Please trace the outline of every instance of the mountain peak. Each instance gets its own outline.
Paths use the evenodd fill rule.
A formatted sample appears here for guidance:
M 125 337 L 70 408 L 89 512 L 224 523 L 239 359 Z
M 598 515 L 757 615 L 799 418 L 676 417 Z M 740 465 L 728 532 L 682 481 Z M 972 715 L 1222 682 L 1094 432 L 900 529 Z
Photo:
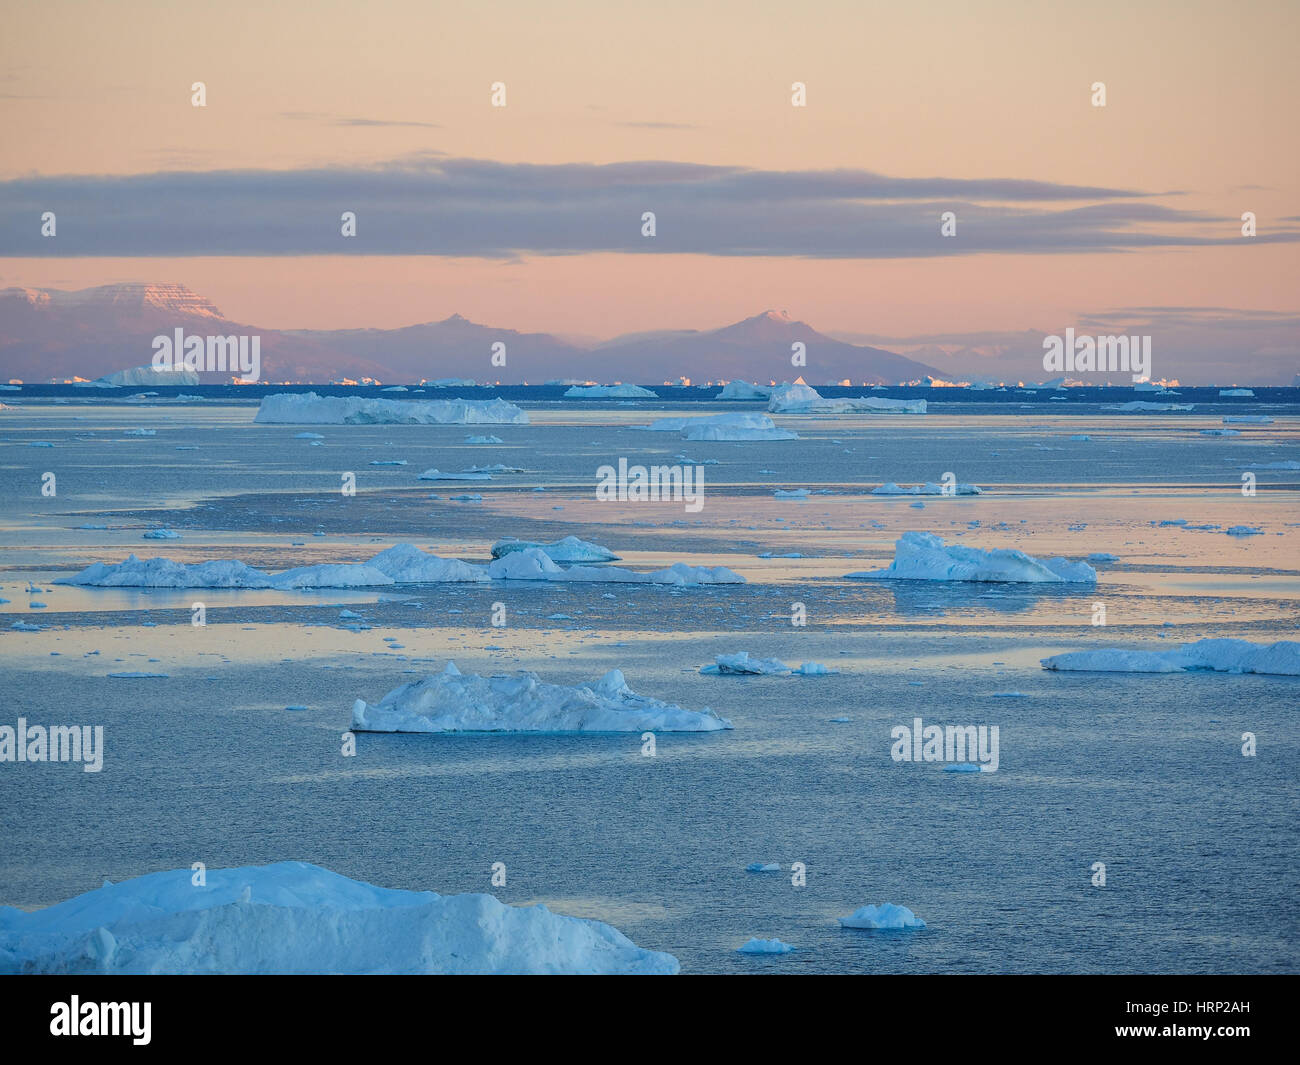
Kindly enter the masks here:
M 181 283 L 125 282 L 72 291 L 52 289 L 26 290 L 28 302 L 42 304 L 54 309 L 105 308 L 130 311 L 154 311 L 198 317 L 223 318 L 220 310 L 208 300 Z

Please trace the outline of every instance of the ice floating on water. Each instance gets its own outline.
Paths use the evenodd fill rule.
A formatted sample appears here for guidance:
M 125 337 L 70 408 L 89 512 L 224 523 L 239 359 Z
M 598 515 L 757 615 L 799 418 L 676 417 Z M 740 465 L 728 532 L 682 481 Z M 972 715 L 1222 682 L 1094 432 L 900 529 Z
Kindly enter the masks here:
M 476 472 L 442 472 L 435 468 L 431 468 L 421 473 L 417 479 L 426 480 L 476 481 L 482 482 L 491 481 L 492 477 L 491 473 L 482 471 Z
M 707 708 L 696 712 L 630 691 L 621 672 L 613 669 L 592 687 L 545 684 L 534 673 L 488 677 L 461 674 L 451 662 L 443 673 L 393 689 L 373 706 L 359 699 L 353 704 L 352 729 L 375 732 L 582 732 L 713 731 L 733 728 L 730 722 Z
M 725 654 L 716 656 L 714 664 L 700 668 L 700 673 L 708 675 L 789 675 L 792 669 L 779 660 L 752 658 L 747 651 L 733 654 Z
M 197 372 L 185 369 L 173 370 L 159 370 L 150 364 L 112 373 L 89 383 L 92 386 L 104 387 L 109 386 L 170 385 L 195 385 L 201 383 Z
M 1242 537 L 1256 535 L 1263 535 L 1262 530 L 1257 528 L 1243 525 L 1229 527 L 1224 534 L 1238 537 Z
M 911 400 L 870 397 L 826 399 L 813 388 L 805 384 L 782 384 L 771 391 L 768 410 L 773 413 L 841 414 L 850 413 L 909 414 L 926 414 L 928 401 L 922 399 Z
M 542 550 L 536 547 L 527 547 L 521 550 L 511 551 L 494 560 L 487 568 L 488 575 L 495 579 L 532 580 L 578 582 L 585 581 L 689 586 L 713 584 L 744 584 L 745 579 L 725 567 L 692 567 L 684 563 L 677 563 L 665 569 L 648 573 L 641 573 L 610 566 L 574 566 L 563 569 Z
M 1104 552 L 1097 552 L 1087 555 L 1087 561 L 1092 562 L 1097 562 L 1106 563 L 1119 561 L 1118 556 Z
M 1156 403 L 1136 400 L 1117 405 L 1109 405 L 1101 408 L 1107 410 L 1114 410 L 1124 412 L 1164 412 L 1189 411 L 1193 409 L 1193 404 Z
M 283 393 L 263 397 L 254 422 L 265 424 L 528 424 L 528 415 L 519 408 L 499 398 L 485 401 L 453 400 L 395 400 L 348 396 L 321 396 L 313 392 L 305 394 Z
M 271 865 L 207 870 L 205 886 L 193 886 L 190 868 L 151 874 L 100 888 L 32 913 L 0 907 L 0 973 L 289 974 L 676 974 L 680 965 L 671 955 L 642 949 L 608 924 L 553 914 L 544 906 L 514 907 L 485 894 L 450 895 L 380 888 L 303 862 L 284 862 Z
M 976 486 L 968 484 L 955 484 L 947 486 L 929 482 L 919 486 L 900 487 L 897 483 L 889 482 L 872 490 L 872 495 L 908 496 L 925 495 L 929 496 L 952 495 L 981 495 L 983 490 Z
M 657 420 L 645 428 L 651 431 L 680 432 L 685 440 L 696 442 L 705 441 L 753 441 L 798 439 L 798 434 L 789 430 L 779 429 L 768 415 L 760 413 L 729 413 L 707 416 L 666 418 Z
M 1255 393 L 1249 389 L 1237 388 L 1235 389 L 1219 390 L 1219 397 L 1254 397 Z
M 760 955 L 783 954 L 791 952 L 795 949 L 792 945 L 786 944 L 777 938 L 767 939 L 752 938 L 737 950 L 738 952 L 753 955 Z
M 1224 437 L 1235 436 L 1241 436 L 1240 430 L 1224 429 L 1206 429 L 1198 431 L 1200 435 Z
M 1224 416 L 1221 421 L 1225 424 L 1255 424 L 1262 425 L 1273 424 L 1273 418 L 1263 415 L 1239 415 L 1237 416 Z
M 464 443 L 469 444 L 479 445 L 486 444 L 502 444 L 504 440 L 494 435 L 480 435 L 478 436 L 472 435 L 466 437 Z
M 456 559 L 445 559 L 422 550 L 410 544 L 397 544 L 370 559 L 366 565 L 389 577 L 395 583 L 404 584 L 485 582 L 488 578 L 483 568 Z
M 926 927 L 926 923 L 906 907 L 886 903 L 879 906 L 867 905 L 861 907 L 849 916 L 838 919 L 844 928 L 866 929 L 921 929 Z
M 492 558 L 499 558 L 509 553 L 530 549 L 537 549 L 556 562 L 599 562 L 616 561 L 621 558 L 606 548 L 570 535 L 556 542 L 550 543 L 541 543 L 510 539 L 504 539 L 491 546 Z
M 801 664 L 798 668 L 792 671 L 792 675 L 809 676 L 822 676 L 837 675 L 841 671 L 830 668 L 823 664 L 815 662 L 806 662 Z
M 772 392 L 772 386 L 754 384 L 741 380 L 736 380 L 727 383 L 715 397 L 715 400 L 767 400 Z
M 181 534 L 169 529 L 156 529 L 147 531 L 142 534 L 142 538 L 146 539 L 167 540 L 182 538 Z
M 755 873 L 780 872 L 781 866 L 777 863 L 752 862 L 746 868 L 746 872 Z
M 947 546 L 938 536 L 923 532 L 906 532 L 896 543 L 895 558 L 887 569 L 846 574 L 850 579 L 888 579 L 981 582 L 1079 583 L 1096 582 L 1096 571 L 1086 563 L 1057 558 L 1040 560 L 1014 549 L 985 550 L 957 545 Z
M 1300 675 L 1300 642 L 1282 641 L 1266 645 L 1235 639 L 1206 639 L 1169 650 L 1155 651 L 1115 648 L 1063 653 L 1040 660 L 1043 668 L 1051 670 L 1150 673 L 1172 673 L 1205 671 L 1295 676 Z
M 772 492 L 775 498 L 806 498 L 810 495 L 810 491 L 805 488 L 799 488 L 790 490 L 776 489 Z
M 582 398 L 586 399 L 619 398 L 625 399 L 640 398 L 658 398 L 656 393 L 643 387 L 629 384 L 609 385 L 576 386 L 570 387 L 564 394 L 564 398 Z

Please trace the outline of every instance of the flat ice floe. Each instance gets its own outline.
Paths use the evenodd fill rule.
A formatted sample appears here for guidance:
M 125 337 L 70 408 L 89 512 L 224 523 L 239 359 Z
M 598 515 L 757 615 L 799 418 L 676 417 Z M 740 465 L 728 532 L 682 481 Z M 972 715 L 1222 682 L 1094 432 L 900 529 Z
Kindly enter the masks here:
M 553 561 L 571 563 L 617 561 L 621 558 L 608 549 L 594 543 L 585 541 L 571 535 L 552 543 L 542 543 L 510 539 L 500 540 L 491 547 L 492 558 L 499 558 L 510 553 L 531 549 L 539 550 Z
M 737 950 L 741 953 L 755 955 L 776 955 L 788 953 L 796 950 L 793 946 L 783 942 L 778 938 L 768 939 L 752 938 Z
M 154 873 L 102 887 L 32 913 L 0 906 L 0 973 L 126 974 L 676 974 L 680 965 L 671 955 L 642 949 L 610 925 L 551 913 L 545 906 L 512 907 L 487 894 L 439 895 L 433 892 L 385 889 L 301 861 L 206 871 L 206 885 L 194 886 L 190 868 Z
M 705 416 L 666 418 L 657 420 L 645 428 L 650 431 L 680 432 L 685 440 L 694 442 L 715 441 L 753 441 L 798 439 L 798 434 L 792 431 L 778 428 L 768 415 L 760 413 L 727 413 Z
M 1216 672 L 1300 676 L 1300 642 L 1282 641 L 1271 644 L 1256 644 L 1242 639 L 1205 639 L 1170 650 L 1144 650 L 1129 648 L 1108 648 L 1059 654 L 1041 660 L 1042 667 L 1050 670 L 1141 673 Z
M 906 532 L 896 543 L 895 558 L 887 569 L 846 574 L 850 579 L 887 579 L 978 582 L 1081 583 L 1096 582 L 1096 571 L 1086 563 L 1057 558 L 1040 560 L 1015 549 L 995 549 L 985 550 L 957 545 L 947 546 L 938 536 L 923 532 Z
M 433 733 L 454 732 L 628 732 L 714 731 L 732 728 L 731 722 L 706 708 L 696 712 L 630 691 L 620 670 L 609 671 L 593 687 L 546 684 L 530 671 L 511 676 L 463 675 L 450 661 L 444 672 L 395 688 L 373 706 L 358 698 L 353 707 L 351 728 L 356 731 Z
M 908 496 L 924 495 L 931 496 L 954 495 L 976 495 L 983 494 L 982 489 L 974 485 L 964 484 L 943 485 L 930 482 L 920 485 L 902 487 L 895 483 L 888 482 L 872 490 L 873 495 Z
M 544 551 L 535 546 L 505 553 L 487 566 L 487 573 L 492 579 L 651 584 L 685 586 L 746 583 L 744 578 L 725 567 L 693 567 L 683 563 L 676 563 L 667 568 L 649 573 L 642 573 L 611 566 L 581 566 L 561 567 Z
M 856 413 L 897 414 L 925 414 L 927 410 L 927 401 L 923 399 L 910 400 L 875 397 L 840 398 L 830 399 L 822 397 L 816 390 L 805 384 L 784 384 L 773 389 L 770 396 L 768 410 L 773 413 L 837 414 Z
M 888 903 L 878 905 L 864 905 L 850 915 L 839 919 L 841 927 L 859 929 L 922 929 L 926 927 L 925 921 L 917 917 L 909 908 Z
M 627 399 L 636 398 L 658 398 L 656 393 L 643 387 L 629 384 L 610 385 L 594 385 L 588 386 L 576 385 L 567 389 L 563 398 L 581 398 L 590 399 L 613 398 Z
M 398 400 L 348 396 L 322 396 L 310 393 L 283 393 L 263 397 L 254 422 L 265 424 L 528 424 L 528 415 L 518 407 L 501 399 L 475 401 L 459 399 L 441 400 Z
M 1193 409 L 1193 404 L 1156 403 L 1145 401 L 1139 401 L 1135 400 L 1116 405 L 1106 405 L 1101 409 L 1125 412 L 1142 412 L 1155 413 L 1189 411 Z
M 831 669 L 820 663 L 808 662 L 802 663 L 797 669 L 793 669 L 780 660 L 751 657 L 747 651 L 716 656 L 714 664 L 702 667 L 699 672 L 705 675 L 778 675 L 823 676 L 838 674 L 838 670 Z

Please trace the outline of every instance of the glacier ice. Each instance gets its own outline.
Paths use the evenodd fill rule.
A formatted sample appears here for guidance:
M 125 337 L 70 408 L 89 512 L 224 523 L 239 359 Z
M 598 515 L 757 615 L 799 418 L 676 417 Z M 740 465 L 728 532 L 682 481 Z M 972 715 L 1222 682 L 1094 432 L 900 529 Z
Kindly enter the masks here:
M 610 670 L 593 687 L 546 684 L 530 671 L 511 676 L 463 675 L 450 661 L 444 672 L 394 688 L 373 706 L 358 698 L 352 709 L 352 730 L 376 732 L 584 732 L 713 731 L 733 728 L 730 722 L 707 708 L 696 712 L 630 691 L 620 670 Z
M 938 536 L 923 532 L 907 532 L 896 542 L 894 559 L 887 569 L 846 574 L 847 578 L 985 582 L 1081 583 L 1096 582 L 1096 571 L 1086 563 L 1057 558 L 1040 560 L 1015 549 L 997 549 L 985 550 L 957 545 L 947 546 Z
M 1041 660 L 1042 667 L 1048 670 L 1146 673 L 1216 672 L 1300 676 L 1300 641 L 1280 641 L 1270 644 L 1258 644 L 1240 639 L 1219 638 L 1198 641 L 1168 650 L 1146 650 L 1130 648 L 1107 648 L 1058 654 Z

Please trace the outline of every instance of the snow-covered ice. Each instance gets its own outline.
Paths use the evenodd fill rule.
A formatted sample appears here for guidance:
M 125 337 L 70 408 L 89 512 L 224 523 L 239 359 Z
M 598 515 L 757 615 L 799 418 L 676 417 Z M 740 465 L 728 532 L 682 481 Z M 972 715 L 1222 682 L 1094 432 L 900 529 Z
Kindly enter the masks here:
M 1166 650 L 1146 650 L 1131 648 L 1107 648 L 1058 654 L 1041 660 L 1042 667 L 1048 670 L 1147 673 L 1216 672 L 1300 676 L 1300 641 L 1280 641 L 1270 644 L 1260 644 L 1238 639 L 1220 638 L 1203 640 Z
M 715 663 L 701 668 L 699 673 L 709 675 L 787 675 L 791 673 L 790 667 L 776 659 L 764 659 L 751 657 L 747 651 L 731 654 L 716 655 Z
M 618 385 L 597 385 L 585 386 L 577 385 L 569 388 L 564 394 L 564 398 L 602 399 L 607 398 L 629 399 L 636 398 L 658 398 L 656 393 L 643 387 L 630 384 L 620 384 Z
M 739 953 L 754 955 L 777 955 L 792 952 L 795 948 L 791 945 L 784 943 L 778 938 L 768 939 L 752 938 L 738 949 Z
M 1057 558 L 1040 560 L 1015 549 L 981 549 L 959 545 L 948 546 L 937 536 L 924 532 L 906 532 L 896 543 L 894 560 L 886 569 L 846 574 L 847 578 L 983 582 L 1074 583 L 1096 582 L 1096 571 L 1086 563 Z
M 492 558 L 499 558 L 509 553 L 531 549 L 539 550 L 555 562 L 564 562 L 568 563 L 617 561 L 621 558 L 608 549 L 591 542 L 584 541 L 575 536 L 571 535 L 552 543 L 542 543 L 511 539 L 502 539 L 491 547 Z
M 396 400 L 349 396 L 325 396 L 309 393 L 281 393 L 263 397 L 254 422 L 265 424 L 528 424 L 528 415 L 518 407 L 501 399 L 475 401 L 459 399 L 443 400 Z
M 734 380 L 727 383 L 715 397 L 715 400 L 766 400 L 771 396 L 772 386 L 755 384 L 742 380 Z
M 840 398 L 832 399 L 824 398 L 813 388 L 805 384 L 782 384 L 772 390 L 769 400 L 768 410 L 773 413 L 810 414 L 837 414 L 858 413 L 881 414 L 926 414 L 928 402 L 924 399 L 909 400 L 874 397 Z
M 577 732 L 714 731 L 732 728 L 731 723 L 706 707 L 697 712 L 630 691 L 620 670 L 610 670 L 593 686 L 563 686 L 543 682 L 533 673 L 488 677 L 461 674 L 451 662 L 443 672 L 395 688 L 373 706 L 358 698 L 353 707 L 351 728 L 371 732 Z
M 194 886 L 190 868 L 154 873 L 96 889 L 32 913 L 0 906 L 0 973 L 133 974 L 676 974 L 680 964 L 670 955 L 643 949 L 606 923 L 553 914 L 544 906 L 512 907 L 487 894 L 439 895 L 433 892 L 381 888 L 305 862 L 284 862 L 268 865 L 206 870 L 206 884 Z
M 841 927 L 857 929 L 921 929 L 926 927 L 925 921 L 917 917 L 908 907 L 885 903 L 878 906 L 869 904 L 861 907 L 850 915 L 839 919 Z

